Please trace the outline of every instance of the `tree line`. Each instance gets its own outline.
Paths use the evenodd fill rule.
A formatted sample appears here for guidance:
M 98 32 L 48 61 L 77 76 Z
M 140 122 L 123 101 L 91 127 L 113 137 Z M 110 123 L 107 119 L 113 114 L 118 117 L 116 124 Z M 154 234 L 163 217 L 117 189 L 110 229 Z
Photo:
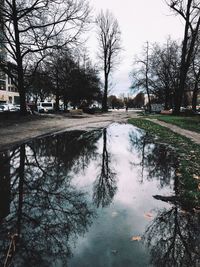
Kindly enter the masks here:
M 86 56 L 86 54 L 78 57 L 68 49 L 62 49 L 55 51 L 50 55 L 48 57 L 37 69 L 37 70 L 33 72 L 34 66 L 30 66 L 30 76 L 26 76 L 26 80 L 27 96 L 34 100 L 35 104 L 39 100 L 44 101 L 51 95 L 55 95 L 55 110 L 59 112 L 60 104 L 60 99 L 64 105 L 64 109 L 67 109 L 69 104 L 74 107 L 85 107 L 90 105 L 94 101 L 100 102 L 102 97 L 101 84 L 97 69 L 93 66 L 91 62 Z
M 188 106 L 188 96 L 190 93 L 192 100 L 192 110 L 195 112 L 197 108 L 197 103 L 200 81 L 200 39 L 199 35 L 200 19 L 200 5 L 199 1 L 193 0 L 169 0 L 167 3 L 176 16 L 180 16 L 184 23 L 184 32 L 183 39 L 181 43 L 170 38 L 167 39 L 165 43 L 161 45 L 157 43 L 152 44 L 146 43 L 140 56 L 135 59 L 134 68 L 131 74 L 132 80 L 132 89 L 141 89 L 148 95 L 148 108 L 151 113 L 151 94 L 155 95 L 159 101 L 165 105 L 165 109 L 173 109 L 174 114 L 179 114 L 182 106 Z
M 3 50 L 4 56 L 0 61 L 0 69 L 9 76 L 12 80 L 19 92 L 21 113 L 26 115 L 26 107 L 27 93 L 33 93 L 37 96 L 43 94 L 44 96 L 50 92 L 55 94 L 56 100 L 56 106 L 58 110 L 58 103 L 60 98 L 64 101 L 65 105 L 70 101 L 75 105 L 79 104 L 84 98 L 89 102 L 96 99 L 101 95 L 102 107 L 105 112 L 107 108 L 108 80 L 114 64 L 114 59 L 120 49 L 120 31 L 117 21 L 109 11 L 101 12 L 94 21 L 91 15 L 91 9 L 87 0 L 54 0 L 50 1 L 46 0 L 2 0 L 0 3 L 0 21 L 1 23 L 0 32 L 1 53 Z M 93 22 L 99 30 L 98 35 L 100 55 L 99 56 L 99 70 L 103 70 L 104 74 L 104 87 L 99 82 L 98 72 L 90 63 L 84 66 L 80 64 L 77 52 L 73 53 L 75 46 L 80 52 L 83 48 L 82 35 Z

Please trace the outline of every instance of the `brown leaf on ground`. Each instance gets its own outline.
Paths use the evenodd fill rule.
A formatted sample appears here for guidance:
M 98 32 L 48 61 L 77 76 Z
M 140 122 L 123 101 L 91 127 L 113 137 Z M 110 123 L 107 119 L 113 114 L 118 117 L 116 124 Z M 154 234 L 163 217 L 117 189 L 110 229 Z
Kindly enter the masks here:
M 142 238 L 139 236 L 133 236 L 131 239 L 131 241 L 140 241 Z
M 199 180 L 200 180 L 200 176 L 199 176 L 195 174 L 193 174 L 193 178 Z
M 152 219 L 153 218 L 153 214 L 149 212 L 148 212 L 144 214 L 144 217 L 147 219 Z

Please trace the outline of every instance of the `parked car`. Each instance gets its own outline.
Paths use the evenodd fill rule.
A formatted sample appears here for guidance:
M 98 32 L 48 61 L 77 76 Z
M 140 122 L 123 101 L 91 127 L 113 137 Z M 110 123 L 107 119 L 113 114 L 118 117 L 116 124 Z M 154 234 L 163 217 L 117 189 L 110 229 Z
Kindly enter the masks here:
M 54 106 L 53 102 L 40 102 L 38 103 L 37 104 L 37 108 L 38 112 L 42 113 L 46 112 L 44 113 L 52 112 L 54 110 Z
M 6 103 L 4 104 L 0 104 L 0 112 L 9 111 L 8 105 Z
M 0 104 L 0 112 L 11 111 L 9 112 L 14 112 L 19 110 L 15 105 L 11 104 L 10 104 L 4 103 L 6 104 Z

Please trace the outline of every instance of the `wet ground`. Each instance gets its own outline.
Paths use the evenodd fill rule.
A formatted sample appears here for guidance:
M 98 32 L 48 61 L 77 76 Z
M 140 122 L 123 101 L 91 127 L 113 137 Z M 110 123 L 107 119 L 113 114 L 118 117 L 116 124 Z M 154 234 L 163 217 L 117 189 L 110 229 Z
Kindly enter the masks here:
M 37 138 L 30 142 L 0 153 L 1 170 L 0 175 L 0 258 L 2 266 L 75 267 L 114 267 L 189 266 L 196 267 L 200 266 L 200 243 L 199 232 L 200 214 L 185 209 L 179 197 L 179 177 L 175 175 L 178 162 L 175 152 L 163 144 L 159 144 L 143 131 L 127 124 L 119 124 L 115 123 L 104 129 L 96 129 L 92 131 L 73 131 L 43 138 Z

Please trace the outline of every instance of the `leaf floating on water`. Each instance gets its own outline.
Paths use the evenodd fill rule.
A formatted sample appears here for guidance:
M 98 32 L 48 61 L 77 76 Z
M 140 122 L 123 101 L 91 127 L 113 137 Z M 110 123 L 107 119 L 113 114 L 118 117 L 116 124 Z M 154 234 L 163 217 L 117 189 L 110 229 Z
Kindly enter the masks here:
M 200 176 L 199 176 L 195 174 L 193 174 L 193 178 L 199 180 L 200 180 Z
M 142 238 L 139 236 L 133 236 L 131 239 L 131 241 L 141 241 Z
M 196 213 L 200 213 L 200 207 L 197 207 L 192 210 Z
M 147 219 L 152 219 L 153 218 L 153 214 L 149 212 L 148 212 L 144 214 L 144 217 Z
M 114 211 L 114 213 L 113 211 L 111 215 L 112 217 L 113 218 L 114 218 L 118 216 L 118 212 Z
M 180 213 L 184 215 L 185 214 L 189 214 L 189 212 L 185 210 L 181 209 L 180 212 Z

